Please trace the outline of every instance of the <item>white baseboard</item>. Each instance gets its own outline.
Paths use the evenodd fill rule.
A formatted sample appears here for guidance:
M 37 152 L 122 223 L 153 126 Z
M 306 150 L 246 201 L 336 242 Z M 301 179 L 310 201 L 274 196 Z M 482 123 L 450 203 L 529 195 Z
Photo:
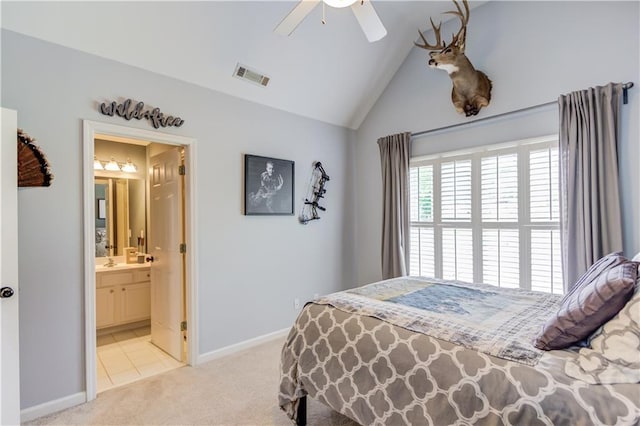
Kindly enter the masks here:
M 55 400 L 49 401 L 48 402 L 21 410 L 21 422 L 26 422 L 51 414 L 86 402 L 86 394 L 84 391 Z
M 287 328 L 251 339 L 216 350 L 202 354 L 197 357 L 197 364 L 199 364 L 217 359 L 222 357 L 227 356 L 272 340 L 284 337 L 288 334 L 291 328 Z
M 26 422 L 66 409 L 86 402 L 86 392 L 80 392 L 72 395 L 21 410 L 21 422 Z M 290 327 L 254 338 L 197 356 L 196 364 L 199 364 L 210 361 L 242 351 L 269 341 L 284 337 L 290 332 Z

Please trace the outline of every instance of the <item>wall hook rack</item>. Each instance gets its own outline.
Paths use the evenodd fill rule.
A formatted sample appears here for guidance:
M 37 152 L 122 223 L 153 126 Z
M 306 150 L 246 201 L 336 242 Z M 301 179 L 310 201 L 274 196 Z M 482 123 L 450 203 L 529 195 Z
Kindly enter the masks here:
M 308 194 L 309 195 L 305 199 L 299 219 L 301 224 L 307 224 L 311 221 L 321 219 L 318 214 L 318 210 L 322 211 L 326 211 L 325 207 L 319 205 L 319 200 L 324 197 L 326 190 L 324 187 L 326 182 L 330 180 L 330 178 L 327 174 L 320 161 L 314 163 Z

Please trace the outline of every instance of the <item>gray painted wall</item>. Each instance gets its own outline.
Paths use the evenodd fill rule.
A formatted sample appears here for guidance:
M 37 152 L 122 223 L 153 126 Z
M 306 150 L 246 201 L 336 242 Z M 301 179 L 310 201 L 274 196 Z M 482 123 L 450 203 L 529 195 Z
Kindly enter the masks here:
M 22 409 L 84 391 L 83 353 L 82 118 L 148 129 L 147 123 L 104 117 L 97 112 L 97 103 L 123 97 L 141 100 L 187 120 L 183 128 L 162 129 L 166 132 L 198 139 L 198 214 L 200 226 L 199 305 L 201 354 L 290 326 L 294 318 L 293 300 L 380 279 L 381 183 L 377 137 L 402 131 L 419 131 L 467 120 L 454 112 L 449 100 L 450 82 L 445 73 L 426 68 L 426 51 L 414 49 L 359 130 L 354 132 L 257 105 L 202 88 L 7 31 L 2 31 L 2 106 L 18 110 L 18 124 L 38 140 L 53 167 L 55 178 L 52 187 L 19 190 L 19 242 L 21 289 L 20 321 Z M 472 10 L 467 48 L 471 60 L 494 80 L 493 102 L 480 116 L 496 114 L 556 99 L 559 94 L 613 81 L 634 81 L 637 87 L 630 91 L 630 104 L 623 109 L 622 171 L 626 232 L 628 251 L 640 251 L 640 218 L 639 174 L 633 161 L 640 157 L 638 122 L 638 3 L 584 2 L 494 2 Z M 306 226 L 298 225 L 295 217 L 246 217 L 242 215 L 243 153 L 272 156 L 296 161 L 296 213 L 305 192 L 313 160 L 322 161 L 331 177 L 326 198 L 327 210 L 320 221 Z M 420 154 L 549 133 L 557 129 L 557 111 L 551 107 L 517 118 L 503 119 L 416 141 L 413 153 Z M 451 24 L 444 24 L 443 35 L 452 33 Z
M 629 91 L 629 104 L 622 108 L 622 131 L 620 149 L 625 252 L 631 256 L 640 250 L 640 169 L 637 164 L 640 157 L 639 112 L 639 2 L 500 2 L 488 3 L 472 10 L 469 23 L 466 52 L 476 68 L 485 71 L 494 83 L 492 103 L 477 118 L 503 113 L 556 100 L 560 94 L 608 83 L 633 81 L 636 86 Z M 377 138 L 387 135 L 405 131 L 418 132 L 469 120 L 456 113 L 450 101 L 451 82 L 446 72 L 427 68 L 427 51 L 415 47 L 410 53 L 357 133 L 356 170 L 358 283 L 363 284 L 380 279 L 381 181 Z M 414 141 L 411 155 L 416 155 L 453 150 L 469 146 L 513 140 L 558 132 L 558 114 L 556 105 L 525 114 L 520 114 L 424 137 Z M 457 32 L 458 21 L 443 24 L 442 35 Z
M 96 107 L 100 102 L 129 98 L 159 107 L 164 112 L 185 118 L 184 126 L 161 131 L 198 139 L 197 201 L 199 224 L 199 346 L 202 354 L 291 326 L 297 313 L 292 305 L 295 297 L 306 300 L 314 295 L 337 291 L 354 283 L 353 155 L 355 147 L 355 132 L 272 109 L 118 63 L 7 31 L 2 31 L 2 106 L 18 110 L 18 125 L 35 138 L 49 159 L 55 178 L 51 187 L 19 190 L 19 232 L 21 404 L 23 409 L 84 391 L 83 220 L 82 156 L 82 119 L 152 129 L 146 122 L 99 115 Z M 295 160 L 295 216 L 251 217 L 242 215 L 243 157 L 245 153 Z M 298 224 L 297 217 L 315 160 L 320 160 L 330 176 L 322 219 L 306 226 Z

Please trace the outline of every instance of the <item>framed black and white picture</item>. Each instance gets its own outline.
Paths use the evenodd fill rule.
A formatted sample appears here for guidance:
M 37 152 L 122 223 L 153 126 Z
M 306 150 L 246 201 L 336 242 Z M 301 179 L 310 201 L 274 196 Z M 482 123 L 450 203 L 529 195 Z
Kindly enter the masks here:
M 245 154 L 245 179 L 244 183 L 245 205 L 245 215 L 294 215 L 294 162 L 288 160 Z

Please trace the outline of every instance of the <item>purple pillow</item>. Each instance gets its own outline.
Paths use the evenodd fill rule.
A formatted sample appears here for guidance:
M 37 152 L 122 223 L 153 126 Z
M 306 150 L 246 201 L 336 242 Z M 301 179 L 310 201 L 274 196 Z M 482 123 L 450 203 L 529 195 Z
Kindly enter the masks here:
M 595 262 L 576 282 L 564 297 L 563 300 L 568 298 L 575 290 L 582 288 L 582 286 L 594 280 L 603 272 L 628 261 L 627 257 L 624 257 L 622 251 L 617 251 L 604 256 Z
M 623 257 L 617 254 L 611 254 L 598 261 L 585 273 L 571 290 L 561 301 L 561 305 L 556 315 L 548 320 L 534 342 L 535 347 L 545 350 L 563 349 L 586 338 L 594 331 L 618 313 L 633 294 L 634 286 L 638 270 L 638 263 L 628 261 Z

